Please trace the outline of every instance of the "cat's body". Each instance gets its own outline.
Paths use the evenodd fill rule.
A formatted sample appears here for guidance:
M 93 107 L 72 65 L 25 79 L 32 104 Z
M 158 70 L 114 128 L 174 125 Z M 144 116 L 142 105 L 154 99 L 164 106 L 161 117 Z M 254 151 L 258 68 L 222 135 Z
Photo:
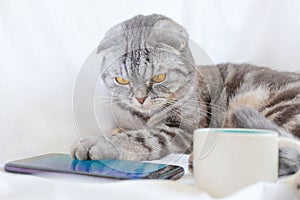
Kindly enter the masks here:
M 300 134 L 300 74 L 283 72 L 279 72 L 269 69 L 246 64 L 222 64 L 214 66 L 195 66 L 188 44 L 188 37 L 185 29 L 173 21 L 161 15 L 152 15 L 148 16 L 138 16 L 115 26 L 109 30 L 104 39 L 98 47 L 98 52 L 104 57 L 102 65 L 103 73 L 102 78 L 112 96 L 112 106 L 120 131 L 108 137 L 89 138 L 83 139 L 74 144 L 72 148 L 72 155 L 79 159 L 99 159 L 110 158 L 136 160 L 151 160 L 161 158 L 170 153 L 192 153 L 192 146 L 193 130 L 202 127 L 221 127 L 271 129 L 277 131 L 281 136 L 299 138 Z M 281 158 L 281 174 L 287 174 L 295 171 L 300 163 L 298 155 L 293 152 L 283 150 L 280 154 Z

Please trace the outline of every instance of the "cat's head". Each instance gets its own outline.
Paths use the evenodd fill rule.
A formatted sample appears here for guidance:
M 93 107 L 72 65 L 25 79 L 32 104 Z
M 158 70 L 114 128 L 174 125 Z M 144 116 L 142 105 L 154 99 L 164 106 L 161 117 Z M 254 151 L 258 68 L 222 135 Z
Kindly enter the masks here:
M 195 72 L 193 59 L 188 44 L 188 35 L 184 28 L 169 18 L 159 15 L 149 15 L 147 16 L 139 15 L 113 27 L 108 31 L 98 47 L 98 53 L 102 55 L 102 78 L 108 89 L 112 95 L 113 100 L 122 106 L 143 113 L 149 113 L 154 112 L 185 97 L 191 86 Z

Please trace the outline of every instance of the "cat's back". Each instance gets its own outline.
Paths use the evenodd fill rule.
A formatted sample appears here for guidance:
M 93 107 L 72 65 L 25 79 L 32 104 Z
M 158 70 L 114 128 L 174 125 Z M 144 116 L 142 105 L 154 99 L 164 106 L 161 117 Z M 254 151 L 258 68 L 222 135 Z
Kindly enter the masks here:
M 300 137 L 300 74 L 291 72 L 285 72 L 274 70 L 264 67 L 260 67 L 248 64 L 221 64 L 216 66 L 223 81 L 223 85 L 226 96 L 228 111 L 234 110 L 243 107 L 252 108 L 259 111 L 267 118 L 286 130 Z
M 299 73 L 279 71 L 271 69 L 266 67 L 262 67 L 249 64 L 238 64 L 226 63 L 222 64 L 216 65 L 219 71 L 223 81 L 225 87 L 231 88 L 233 90 L 244 84 L 248 84 L 254 86 L 265 86 L 271 89 L 278 89 L 283 88 L 288 85 L 299 84 L 300 82 L 300 75 Z

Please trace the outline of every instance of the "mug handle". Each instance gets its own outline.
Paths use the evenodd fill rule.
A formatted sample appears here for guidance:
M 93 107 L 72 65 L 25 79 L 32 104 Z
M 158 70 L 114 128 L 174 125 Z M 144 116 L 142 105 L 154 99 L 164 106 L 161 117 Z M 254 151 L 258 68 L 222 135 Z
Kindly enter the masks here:
M 299 141 L 287 138 L 279 137 L 279 148 L 283 148 L 286 147 L 294 149 L 298 151 L 300 155 L 300 143 Z M 299 183 L 297 184 L 300 184 L 300 170 L 298 170 L 295 174 L 282 179 L 278 180 L 279 183 L 282 183 L 294 186 L 296 182 L 297 176 L 299 180 Z

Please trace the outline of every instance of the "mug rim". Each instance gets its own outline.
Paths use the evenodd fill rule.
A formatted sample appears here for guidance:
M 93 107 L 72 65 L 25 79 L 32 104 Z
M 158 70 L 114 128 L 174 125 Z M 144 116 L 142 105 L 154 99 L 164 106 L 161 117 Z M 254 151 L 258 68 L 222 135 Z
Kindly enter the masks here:
M 278 133 L 272 130 L 264 129 L 257 129 L 239 128 L 199 128 L 194 130 L 194 133 L 205 133 L 224 134 L 228 134 L 245 135 L 253 135 L 257 136 L 262 135 L 278 135 Z

